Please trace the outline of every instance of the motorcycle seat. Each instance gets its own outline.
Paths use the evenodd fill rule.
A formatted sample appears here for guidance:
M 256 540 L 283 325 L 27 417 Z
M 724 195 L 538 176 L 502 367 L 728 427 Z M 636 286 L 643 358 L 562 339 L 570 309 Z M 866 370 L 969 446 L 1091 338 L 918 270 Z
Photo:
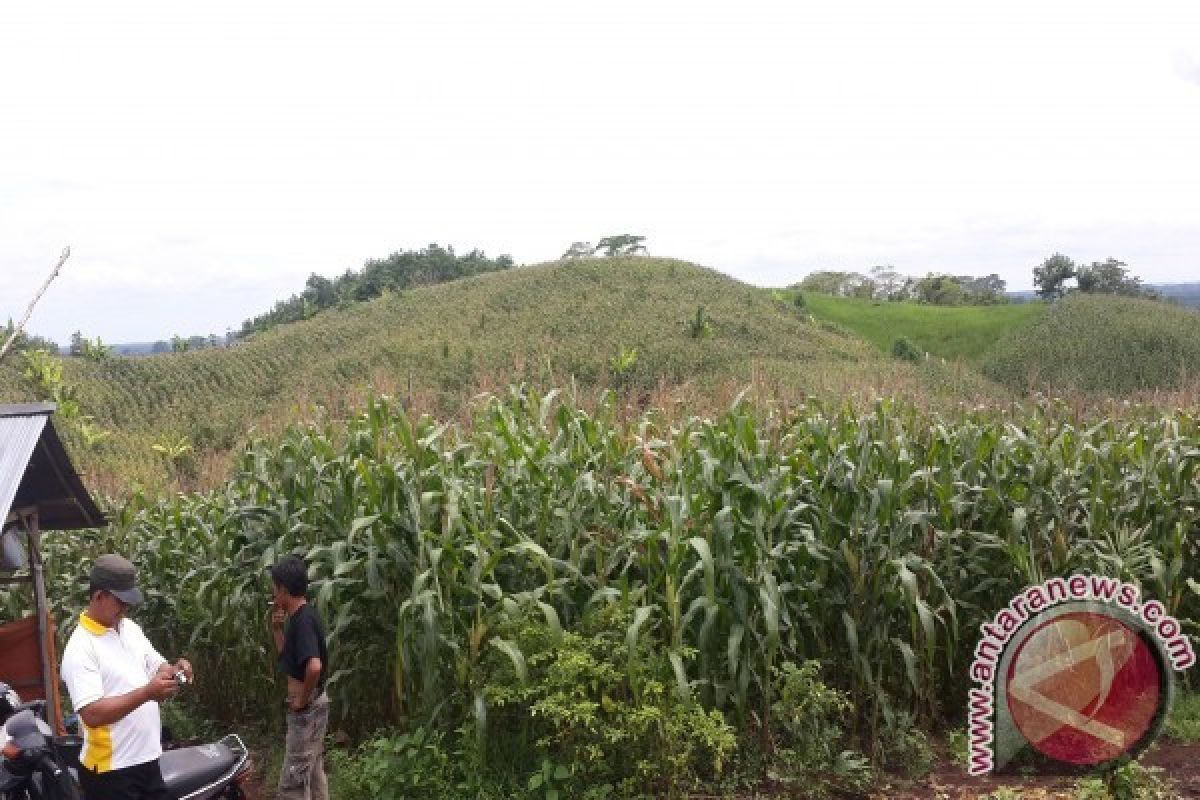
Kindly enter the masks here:
M 160 758 L 160 768 L 165 785 L 173 797 L 184 797 L 226 777 L 238 762 L 239 756 L 224 743 L 214 743 L 165 751 Z

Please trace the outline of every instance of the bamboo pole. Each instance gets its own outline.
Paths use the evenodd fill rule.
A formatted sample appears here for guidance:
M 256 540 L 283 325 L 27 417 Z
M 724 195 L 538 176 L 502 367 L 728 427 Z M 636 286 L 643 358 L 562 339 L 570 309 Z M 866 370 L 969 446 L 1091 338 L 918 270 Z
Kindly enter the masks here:
M 31 301 L 19 323 L 15 326 L 8 339 L 0 350 L 0 362 L 2 360 L 23 330 L 31 315 L 36 305 L 48 288 L 50 284 L 58 275 L 63 265 L 70 255 L 70 249 L 68 245 L 63 251 L 60 258 L 43 284 Z

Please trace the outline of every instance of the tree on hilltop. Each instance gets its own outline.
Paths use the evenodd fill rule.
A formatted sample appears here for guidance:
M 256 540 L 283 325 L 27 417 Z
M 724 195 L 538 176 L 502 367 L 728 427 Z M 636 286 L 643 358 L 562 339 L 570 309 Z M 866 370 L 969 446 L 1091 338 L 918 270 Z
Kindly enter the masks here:
M 1067 292 L 1066 282 L 1076 276 L 1077 269 L 1074 261 L 1065 255 L 1056 252 L 1033 271 L 1034 283 L 1038 295 L 1047 300 L 1053 300 L 1061 298 Z
M 1049 300 L 1057 299 L 1072 291 L 1090 294 L 1108 294 L 1159 298 L 1158 292 L 1143 286 L 1141 278 L 1130 273 L 1126 263 L 1111 257 L 1102 262 L 1093 262 L 1089 265 L 1076 265 L 1069 257 L 1056 253 L 1034 269 L 1034 283 L 1040 296 Z M 1075 287 L 1068 287 L 1065 282 L 1073 277 L 1076 281 Z
M 819 270 L 808 274 L 799 284 L 800 290 L 845 297 L 862 296 L 872 294 L 876 283 L 860 273 L 854 272 L 827 270 Z
M 591 256 L 596 252 L 596 247 L 589 242 L 576 241 L 566 250 L 560 258 L 562 260 L 586 258 Z
M 596 245 L 593 252 L 603 252 L 606 257 L 628 256 L 646 253 L 646 248 L 643 243 L 647 237 L 629 234 L 620 234 L 600 239 Z
M 1131 275 L 1125 263 L 1111 257 L 1103 262 L 1094 262 L 1088 266 L 1080 266 L 1076 272 L 1078 290 L 1087 293 L 1101 293 L 1133 296 L 1146 295 L 1155 295 L 1153 291 L 1144 288 L 1140 277 Z

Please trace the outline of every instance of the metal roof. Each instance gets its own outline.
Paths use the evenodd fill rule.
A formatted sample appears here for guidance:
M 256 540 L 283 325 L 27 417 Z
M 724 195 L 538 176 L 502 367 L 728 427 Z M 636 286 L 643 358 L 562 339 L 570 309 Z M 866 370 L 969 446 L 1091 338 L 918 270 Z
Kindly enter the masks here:
M 56 408 L 54 404 L 37 403 L 18 405 L 0 405 L 0 521 L 7 519 L 10 508 L 37 507 L 39 528 L 51 530 L 61 530 L 97 527 L 105 523 L 104 517 L 83 484 L 54 428 L 51 416 Z

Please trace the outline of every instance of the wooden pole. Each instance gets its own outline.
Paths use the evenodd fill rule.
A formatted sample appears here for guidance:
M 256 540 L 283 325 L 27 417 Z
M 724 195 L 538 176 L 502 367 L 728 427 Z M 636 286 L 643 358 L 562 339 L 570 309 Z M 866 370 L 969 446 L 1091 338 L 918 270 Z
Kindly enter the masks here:
M 70 247 L 65 247 L 59 260 L 37 293 L 31 301 L 19 323 L 15 326 L 9 338 L 0 350 L 0 359 L 1 361 L 21 333 L 33 312 L 34 308 L 51 283 L 58 275 L 63 265 L 70 254 Z
M 37 511 L 24 519 L 30 545 L 30 567 L 34 588 L 44 695 L 46 702 L 46 719 L 52 730 L 58 731 L 59 725 L 58 715 L 59 711 L 55 702 L 55 688 L 53 680 L 54 667 L 47 652 L 56 652 L 55 643 L 49 641 L 49 612 L 44 579 L 44 570 L 40 547 L 40 536 Z

